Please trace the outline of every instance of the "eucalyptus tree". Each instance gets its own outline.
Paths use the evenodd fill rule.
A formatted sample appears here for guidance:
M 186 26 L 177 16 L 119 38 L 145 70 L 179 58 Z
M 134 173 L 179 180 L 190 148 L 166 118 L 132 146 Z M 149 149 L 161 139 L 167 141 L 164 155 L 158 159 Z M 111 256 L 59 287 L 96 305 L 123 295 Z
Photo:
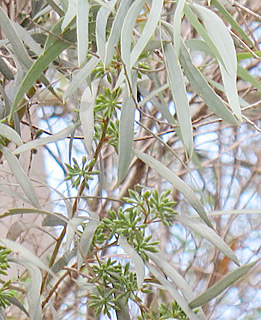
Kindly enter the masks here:
M 3 225 L 11 217 L 7 235 L 1 234 L 0 263 L 1 282 L 0 295 L 0 319 L 16 317 L 19 309 L 19 319 L 158 319 L 257 319 L 260 315 L 258 304 L 258 261 L 260 254 L 257 240 L 260 223 L 260 100 L 260 1 L 237 2 L 230 0 L 195 1 L 131 0 L 41 0 L 37 1 L 1 1 L 0 13 L 1 39 L 0 71 L 1 75 L 1 146 L 2 176 L 0 188 L 1 200 L 10 197 L 19 201 L 19 205 L 3 204 L 0 220 Z M 36 242 L 39 250 L 30 250 L 30 240 L 41 233 L 47 240 Z M 39 155 L 45 160 L 46 168 L 32 176 L 32 167 L 37 168 Z M 10 276 L 11 264 L 21 270 L 18 279 Z M 25 217 L 29 215 L 38 219 L 33 223 Z M 43 189 L 48 198 L 42 198 Z

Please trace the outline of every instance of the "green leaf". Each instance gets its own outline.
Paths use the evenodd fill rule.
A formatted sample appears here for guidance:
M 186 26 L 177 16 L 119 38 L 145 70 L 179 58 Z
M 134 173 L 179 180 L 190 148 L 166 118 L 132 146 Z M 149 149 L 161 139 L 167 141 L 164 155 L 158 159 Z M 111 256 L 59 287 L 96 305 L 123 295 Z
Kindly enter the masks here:
M 168 291 L 184 312 L 186 313 L 190 320 L 200 320 L 200 318 L 196 315 L 188 304 L 188 303 L 179 292 L 173 284 L 172 282 L 168 281 L 164 275 L 160 272 L 151 264 L 146 262 L 146 265 L 150 271 L 155 277 L 162 285 L 164 290 Z
M 237 33 L 242 40 L 246 41 L 246 42 L 250 47 L 254 47 L 254 44 L 245 32 L 240 26 L 234 19 L 233 17 L 226 9 L 218 0 L 212 0 L 212 4 L 214 4 L 219 11 L 223 16 L 230 24 L 232 27 Z
M 143 260 L 133 247 L 128 243 L 127 239 L 123 236 L 122 235 L 119 239 L 119 245 L 121 246 L 132 261 L 136 270 L 137 280 L 137 284 L 139 289 L 141 289 L 143 286 L 145 275 L 145 268 Z
M 34 207 L 39 208 L 40 204 L 34 188 L 16 156 L 13 155 L 9 149 L 9 148 L 2 146 L 0 146 L 0 151 L 2 152 L 6 159 L 8 163 L 10 169 L 14 175 L 17 181 L 21 187 L 27 197 L 30 201 Z
M 208 46 L 210 49 L 214 54 L 216 58 L 217 59 L 221 62 L 224 67 L 226 67 L 225 63 L 222 56 L 218 50 L 215 44 L 200 22 L 199 21 L 194 13 L 191 9 L 189 5 L 185 4 L 184 8 L 184 12 L 187 18 L 196 30 L 205 41 Z
M 104 65 L 105 60 L 106 48 L 106 29 L 107 23 L 109 16 L 115 5 L 116 1 L 117 0 L 110 0 L 112 1 L 108 2 L 108 6 L 103 6 L 99 9 L 96 20 L 96 41 L 97 45 L 98 53 Z
M 126 97 L 123 102 L 122 107 L 120 122 L 119 131 L 119 148 L 118 177 L 118 183 L 120 183 L 126 176 L 128 172 L 130 163 L 132 158 L 133 141 L 134 133 L 134 124 L 135 104 L 132 97 Z
M 123 0 L 121 1 L 115 17 L 108 40 L 106 44 L 106 51 L 104 61 L 104 65 L 107 67 L 110 63 L 112 59 L 115 52 L 115 46 L 117 46 L 120 36 L 122 28 L 123 23 L 129 8 L 131 1 L 132 0 Z
M 58 39 L 38 58 L 30 68 L 27 73 L 17 93 L 10 112 L 9 117 L 9 123 L 12 118 L 20 102 L 23 97 L 29 90 L 32 87 L 36 80 L 38 80 L 41 74 L 54 60 L 64 50 L 70 46 L 70 43 L 67 42 L 75 35 L 75 30 L 70 30 L 64 34 L 64 39 L 68 41 L 65 42 L 59 39 Z
M 77 4 L 79 0 L 71 0 L 69 1 L 68 2 L 68 7 L 65 15 L 61 25 L 62 31 L 66 31 L 65 30 L 69 25 L 75 17 L 77 13 Z
M 174 49 L 172 44 L 168 43 L 165 47 L 165 60 L 166 64 L 169 83 L 172 95 L 174 100 L 177 113 L 178 120 L 180 127 L 182 139 L 185 147 L 186 152 L 189 158 L 192 156 L 193 150 L 193 134 L 192 125 L 189 106 L 186 89 L 184 81 L 184 77 Z
M 183 42 L 181 44 L 181 49 L 180 60 L 185 74 L 190 83 L 193 88 L 197 93 L 205 102 L 210 109 L 218 116 L 229 123 L 236 125 L 239 125 L 236 119 L 231 112 L 226 106 L 221 99 L 208 84 L 204 77 L 198 69 L 192 62 L 191 58 Z
M 195 308 L 204 304 L 208 302 L 216 297 L 225 290 L 248 273 L 256 264 L 259 260 L 258 260 L 254 262 L 240 267 L 230 273 L 223 278 L 198 297 L 189 303 L 190 308 Z
M 77 11 L 77 38 L 78 60 L 78 64 L 80 68 L 86 61 L 88 51 L 89 41 L 88 33 L 89 21 L 89 1 L 87 0 L 78 0 Z
M 135 149 L 134 150 L 134 154 L 141 160 L 148 165 L 151 169 L 155 170 L 158 174 L 170 182 L 176 187 L 178 191 L 182 193 L 192 206 L 198 213 L 201 218 L 209 227 L 213 228 L 202 205 L 193 191 L 190 187 L 173 172 L 160 162 L 152 157 Z
M 178 59 L 179 57 L 180 48 L 181 34 L 181 25 L 184 12 L 184 8 L 186 1 L 187 0 L 178 0 L 178 1 L 174 15 L 173 28 L 173 40 L 177 57 Z
M 88 62 L 73 78 L 69 86 L 66 90 L 63 97 L 63 101 L 65 102 L 68 97 L 73 94 L 73 92 L 79 88 L 86 80 L 86 79 L 91 73 L 97 65 L 100 59 L 94 56 L 88 61 Z
M 81 250 L 77 251 L 78 256 L 77 260 L 78 268 L 82 267 L 82 263 L 88 252 L 90 247 L 96 230 L 99 224 L 99 217 L 97 213 L 89 212 L 88 213 L 91 218 L 85 226 L 84 230 L 81 237 L 79 245 L 80 245 Z
M 92 153 L 92 145 L 94 133 L 94 111 L 95 101 L 98 89 L 98 85 L 100 80 L 98 78 L 98 82 L 97 80 L 93 82 L 92 83 L 92 88 L 91 90 L 88 86 L 84 91 L 81 99 L 80 110 L 80 119 L 81 121 L 84 138 L 85 145 L 88 153 L 90 156 Z
M 2 123 L 0 123 L 0 135 L 4 137 L 10 141 L 14 142 L 17 146 L 21 146 L 23 143 L 22 139 L 21 138 L 17 132 L 12 128 L 9 126 Z
M 243 68 L 239 66 L 238 65 L 237 73 L 238 77 L 239 77 L 245 81 L 248 82 L 253 85 L 254 89 L 255 87 L 261 94 L 261 84 L 259 80 L 253 76 L 252 76 L 248 70 Z
M 12 80 L 14 79 L 14 75 L 13 74 L 6 64 L 4 60 L 0 57 L 0 71 L 7 80 Z
M 27 143 L 23 144 L 13 151 L 13 154 L 16 155 L 20 154 L 24 152 L 47 144 L 53 142 L 67 138 L 79 125 L 79 122 L 76 123 L 71 125 L 57 133 L 53 134 L 43 138 L 36 139 Z
M 199 234 L 210 242 L 216 247 L 225 255 L 228 257 L 238 265 L 239 265 L 239 262 L 235 254 L 231 248 L 221 239 L 213 229 L 200 222 L 194 220 L 188 217 L 180 216 L 175 216 L 174 218 L 175 220 L 180 222 L 195 232 Z
M 22 245 L 18 243 L 11 240 L 7 239 L 0 238 L 0 241 L 3 245 L 14 253 L 19 253 L 25 260 L 41 269 L 46 271 L 50 273 L 52 273 L 50 269 L 33 253 Z
M 230 107 L 240 121 L 242 121 L 241 111 L 238 97 L 236 80 L 237 74 L 237 58 L 233 40 L 226 26 L 223 22 L 215 13 L 208 9 L 202 6 L 193 3 L 193 7 L 202 19 L 206 29 L 213 42 L 214 42 L 216 47 L 223 59 L 225 65 L 218 59 L 226 94 L 229 102 Z
M 60 221 L 62 221 L 61 225 L 67 225 L 68 222 L 68 218 L 59 213 L 48 211 L 30 208 L 17 208 L 15 209 L 10 209 L 6 212 L 4 214 L 0 215 L 0 219 L 10 216 L 16 215 L 27 214 L 35 214 L 37 215 L 41 214 L 54 217 L 55 218 Z

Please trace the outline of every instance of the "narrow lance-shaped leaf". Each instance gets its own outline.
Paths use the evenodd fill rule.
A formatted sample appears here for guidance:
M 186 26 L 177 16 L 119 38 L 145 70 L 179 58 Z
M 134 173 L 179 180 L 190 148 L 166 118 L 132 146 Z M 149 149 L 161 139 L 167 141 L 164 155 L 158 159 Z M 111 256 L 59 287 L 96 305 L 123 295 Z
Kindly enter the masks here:
M 104 61 L 104 65 L 107 67 L 110 63 L 112 59 L 115 52 L 115 47 L 118 43 L 120 36 L 123 23 L 131 3 L 131 0 L 123 0 L 121 1 L 115 17 L 108 40 L 106 44 L 106 49 Z
M 64 31 L 68 25 L 69 25 L 76 15 L 77 11 L 77 2 L 80 0 L 72 0 L 68 1 L 68 7 L 62 23 L 62 31 Z
M 130 56 L 131 52 L 132 36 L 133 30 L 136 23 L 137 18 L 145 2 L 145 0 L 141 0 L 139 1 L 135 1 L 130 8 L 126 16 L 122 27 L 121 34 L 121 55 L 123 62 L 124 63 L 126 67 L 127 75 L 125 76 L 128 76 L 130 81 L 131 81 L 131 67 Z M 121 83 L 123 79 L 124 78 L 119 77 L 115 87 L 117 88 Z M 123 75 L 123 70 L 121 74 Z
M 98 63 L 100 59 L 94 56 L 88 62 L 73 78 L 69 86 L 66 90 L 63 97 L 63 101 L 65 102 L 68 97 L 83 84 L 86 80 L 86 79 L 91 73 Z
M 218 116 L 229 123 L 236 125 L 239 125 L 236 119 L 231 112 L 222 101 L 221 99 L 208 84 L 204 77 L 198 69 L 192 62 L 191 58 L 183 42 L 181 42 L 181 47 L 180 60 L 185 74 L 190 83 L 193 88 L 197 93 L 205 102 L 210 109 Z
M 151 169 L 155 170 L 158 174 L 170 182 L 176 187 L 178 191 L 182 193 L 192 206 L 198 213 L 201 218 L 209 227 L 213 228 L 202 205 L 193 191 L 190 187 L 173 172 L 160 162 L 152 157 L 135 149 L 134 150 L 134 154 L 141 160 L 148 165 Z
M 70 30 L 63 36 L 67 41 L 65 42 L 59 39 L 53 43 L 53 45 L 48 48 L 34 63 L 30 68 L 27 73 L 17 93 L 10 112 L 9 117 L 9 123 L 13 117 L 13 115 L 17 108 L 20 102 L 23 97 L 33 85 L 40 76 L 42 72 L 46 69 L 61 52 L 70 46 L 70 43 L 67 43 L 75 36 L 75 30 Z
M 238 265 L 239 265 L 239 262 L 235 254 L 231 248 L 219 237 L 215 231 L 204 224 L 200 222 L 193 220 L 193 219 L 182 216 L 175 216 L 174 218 L 175 220 L 180 222 L 195 232 L 196 232 L 213 244 L 216 247 L 225 255 L 228 257 Z
M 106 28 L 108 19 L 114 6 L 116 2 L 116 0 L 111 0 L 108 4 L 109 8 L 103 6 L 99 9 L 96 20 L 96 40 L 98 52 L 102 62 L 104 63 L 105 56 L 106 50 Z M 110 8 L 112 9 L 110 11 L 109 7 Z
M 153 35 L 160 19 L 161 14 L 163 5 L 163 0 L 154 0 L 151 7 L 149 17 L 145 26 L 142 32 L 141 36 L 130 53 L 131 47 L 131 41 L 132 31 L 134 27 L 136 20 L 137 15 L 140 11 L 142 7 L 143 1 L 135 2 L 130 9 L 126 18 L 124 22 L 122 31 L 121 36 L 121 51 L 124 63 L 126 64 L 127 74 L 133 66 L 134 66 L 142 52 L 146 46 Z M 124 78 L 122 70 L 115 86 L 117 88 L 122 82 Z M 128 38 L 125 38 L 126 33 L 129 35 Z
M 121 236 L 119 239 L 119 244 L 124 250 L 132 261 L 136 270 L 137 280 L 138 287 L 139 289 L 143 287 L 143 284 L 145 276 L 145 268 L 143 260 L 133 247 L 130 245 L 125 237 Z
M 130 163 L 132 158 L 133 141 L 134 133 L 134 124 L 135 104 L 132 97 L 126 97 L 123 102 L 122 107 L 120 122 L 119 131 L 119 147 L 118 145 L 119 150 L 118 177 L 118 184 L 124 179 L 128 172 Z
M 225 290 L 238 280 L 240 279 L 248 273 L 255 265 L 258 261 L 255 261 L 255 262 L 242 266 L 233 271 L 227 275 L 223 278 L 198 297 L 189 303 L 190 308 L 195 308 L 204 304 L 208 302 L 216 297 Z
M 4 154 L 5 158 L 7 161 L 10 169 L 14 175 L 17 181 L 21 187 L 27 197 L 30 201 L 36 208 L 40 208 L 40 204 L 34 188 L 31 183 L 31 182 L 28 177 L 16 156 L 13 155 L 9 149 L 9 148 L 2 146 L 0 146 L 0 151 Z
M 189 318 L 191 320 L 200 320 L 200 319 L 193 311 L 188 304 L 188 303 L 179 292 L 173 284 L 172 282 L 168 281 L 164 275 L 151 264 L 147 262 L 146 261 L 146 266 L 159 282 L 161 283 L 165 290 L 169 292 L 170 294 Z
M 49 143 L 58 141 L 66 138 L 79 126 L 79 122 L 75 124 L 73 124 L 71 125 L 57 133 L 51 135 L 43 138 L 36 139 L 27 143 L 23 144 L 13 151 L 13 154 L 16 155 L 20 154 L 26 151 L 45 145 Z
M 88 87 L 84 90 L 81 100 L 80 109 L 80 118 L 82 126 L 84 138 L 85 145 L 88 153 L 90 156 L 92 153 L 92 144 L 94 133 L 94 109 L 96 96 L 98 88 L 99 79 L 97 80 L 92 82 L 92 88 Z
M 21 138 L 17 132 L 12 128 L 7 125 L 0 123 L 0 135 L 4 137 L 10 141 L 14 142 L 17 146 L 19 146 L 23 144 L 23 142 Z
M 77 11 L 77 39 L 78 59 L 78 63 L 79 67 L 83 65 L 85 62 L 87 57 L 89 40 L 88 36 L 89 16 L 89 1 L 87 0 L 78 0 Z
M 193 6 L 196 10 L 199 15 L 202 19 L 206 29 L 208 33 L 215 45 L 223 59 L 225 66 L 218 60 L 220 67 L 221 72 L 226 94 L 231 108 L 239 120 L 242 121 L 241 113 L 236 83 L 237 71 L 237 61 L 236 52 L 233 40 L 226 26 L 223 22 L 215 13 L 208 9 L 204 7 L 199 5 L 193 4 Z
M 14 79 L 14 75 L 13 74 L 6 64 L 4 60 L 0 57 L 0 71 L 7 80 L 12 80 Z
M 184 77 L 174 49 L 172 44 L 168 43 L 165 47 L 165 59 L 170 87 L 172 95 L 174 100 L 177 113 L 178 121 L 180 126 L 181 134 L 185 149 L 189 158 L 192 156 L 193 150 L 193 134 L 191 118 L 190 111 L 184 79 Z
M 179 58 L 180 47 L 181 35 L 181 24 L 183 15 L 184 7 L 186 0 L 179 0 L 174 14 L 173 29 L 173 40 L 176 52 L 177 57 Z

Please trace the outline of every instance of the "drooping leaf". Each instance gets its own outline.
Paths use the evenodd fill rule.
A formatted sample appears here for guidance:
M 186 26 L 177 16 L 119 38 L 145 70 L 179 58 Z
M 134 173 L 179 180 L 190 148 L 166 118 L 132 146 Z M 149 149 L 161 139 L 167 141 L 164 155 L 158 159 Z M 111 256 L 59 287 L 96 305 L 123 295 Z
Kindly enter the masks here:
M 214 42 L 216 47 L 223 59 L 225 65 L 218 59 L 226 94 L 231 108 L 239 120 L 242 121 L 241 112 L 240 108 L 236 82 L 237 72 L 237 58 L 233 40 L 226 26 L 223 22 L 215 13 L 208 9 L 202 6 L 193 3 L 193 7 L 202 19 L 206 29 L 213 42 Z
M 49 47 L 34 63 L 30 68 L 27 73 L 17 93 L 10 112 L 9 117 L 9 122 L 10 122 L 22 98 L 39 78 L 41 74 L 53 61 L 61 52 L 70 46 L 70 42 L 75 34 L 75 30 L 70 30 L 64 34 L 64 38 L 66 42 L 62 41 L 60 38 L 55 41 L 52 46 Z
M 169 169 L 163 164 L 149 155 L 146 154 L 134 149 L 134 154 L 141 160 L 145 163 L 152 169 L 154 170 L 160 175 L 168 181 L 172 183 L 177 189 L 178 191 L 182 193 L 192 206 L 198 213 L 202 220 L 211 228 L 213 228 L 202 205 L 197 197 L 191 188 L 173 172 Z
M 112 59 L 115 52 L 115 47 L 118 43 L 120 36 L 123 23 L 131 3 L 131 0 L 122 0 L 117 11 L 111 30 L 108 40 L 106 44 L 106 51 L 104 61 L 104 65 L 107 67 L 110 63 Z
M 94 133 L 94 109 L 96 96 L 98 88 L 99 78 L 97 83 L 97 81 L 93 81 L 92 84 L 92 88 L 88 87 L 84 90 L 81 100 L 80 107 L 80 119 L 81 121 L 84 138 L 85 145 L 88 153 L 90 156 L 92 153 L 92 144 Z
M 170 295 L 171 295 L 181 308 L 191 320 L 200 320 L 200 318 L 196 315 L 188 304 L 187 300 L 182 296 L 173 284 L 172 282 L 168 281 L 164 275 L 160 272 L 151 264 L 147 262 L 146 261 L 146 265 L 150 271 L 155 277 L 162 285 L 164 289 L 164 290 L 168 291 Z
M 212 4 L 216 7 L 223 16 L 230 24 L 232 27 L 237 33 L 250 47 L 254 47 L 254 45 L 253 43 L 246 33 L 237 22 L 233 17 L 226 9 L 218 0 L 212 0 Z
M 227 122 L 235 125 L 239 125 L 236 119 L 231 112 L 222 101 L 221 99 L 208 84 L 204 77 L 198 69 L 192 62 L 191 58 L 184 44 L 185 43 L 181 43 L 181 49 L 180 60 L 185 74 L 191 85 L 200 97 L 204 100 L 207 105 L 216 115 L 220 117 Z
M 77 251 L 78 256 L 77 260 L 78 266 L 79 269 L 82 264 L 83 260 L 87 254 L 91 245 L 94 234 L 99 224 L 99 217 L 97 214 L 97 213 L 92 212 L 88 212 L 91 218 L 87 223 L 81 236 L 80 243 L 80 245 L 79 243 L 81 249 Z
M 21 146 L 23 143 L 22 139 L 21 138 L 17 132 L 12 128 L 9 126 L 2 123 L 0 123 L 0 135 L 4 137 L 10 141 L 14 142 L 17 146 Z
M 69 25 L 75 17 L 77 13 L 77 5 L 79 0 L 71 0 L 69 1 L 68 2 L 68 7 L 61 25 L 62 31 L 65 31 L 66 27 L 70 26 Z
M 34 188 L 30 180 L 25 172 L 16 156 L 14 156 L 8 148 L 0 145 L 0 151 L 4 154 L 5 158 L 7 161 L 10 169 L 14 175 L 17 181 L 21 187 L 25 194 L 32 204 L 34 206 L 39 209 L 40 205 L 40 204 Z
M 7 80 L 12 80 L 14 79 L 14 75 L 13 74 L 6 64 L 4 60 L 0 57 L 0 71 Z
M 79 122 L 76 123 L 71 125 L 57 133 L 51 135 L 43 138 L 36 139 L 32 141 L 26 142 L 28 143 L 23 144 L 13 151 L 13 155 L 17 155 L 32 149 L 35 148 L 45 145 L 49 143 L 58 141 L 66 138 L 79 126 Z
M 187 0 L 179 0 L 177 4 L 176 9 L 174 14 L 173 29 L 173 40 L 177 58 L 179 58 L 180 47 L 181 35 L 181 24 L 184 12 L 184 8 L 186 1 Z
M 25 260 L 41 269 L 46 271 L 50 273 L 52 273 L 50 269 L 33 253 L 22 245 L 18 243 L 11 240 L 7 239 L 0 238 L 0 241 L 3 245 L 14 253 L 19 253 Z
M 250 72 L 246 69 L 239 66 L 238 65 L 237 73 L 238 77 L 239 77 L 245 81 L 248 82 L 261 93 L 261 84 L 259 80 L 250 74 Z
M 257 261 L 247 264 L 238 268 L 230 273 L 220 280 L 206 291 L 195 299 L 189 303 L 190 308 L 195 308 L 204 304 L 208 302 L 216 297 L 225 290 L 248 273 L 256 264 L 258 260 Z
M 69 87 L 66 90 L 63 97 L 63 101 L 65 102 L 68 97 L 76 90 L 85 82 L 87 77 L 90 75 L 93 70 L 97 65 L 100 59 L 94 56 L 93 56 L 83 68 L 75 75 L 70 83 Z
M 144 280 L 145 276 L 145 268 L 143 260 L 133 247 L 128 243 L 127 239 L 123 236 L 122 235 L 119 239 L 119 245 L 121 246 L 132 261 L 134 265 L 136 270 L 137 280 L 138 287 L 139 289 L 143 287 Z
M 228 257 L 238 265 L 240 265 L 238 260 L 235 254 L 231 248 L 222 240 L 213 229 L 200 222 L 194 220 L 188 217 L 182 216 L 175 216 L 174 218 L 175 220 L 180 222 L 195 232 L 199 234 L 210 242 L 216 247 L 225 255 Z
M 96 20 L 96 41 L 97 45 L 98 53 L 103 63 L 105 62 L 106 48 L 106 28 L 108 19 L 112 9 L 114 8 L 116 1 L 117 0 L 111 0 L 108 4 L 109 8 L 104 6 L 101 7 L 98 12 Z
M 118 184 L 124 179 L 128 172 L 132 157 L 133 142 L 134 132 L 134 124 L 135 104 L 132 97 L 126 97 L 123 102 L 122 107 L 120 122 L 119 133 L 119 144 L 118 149 L 119 147 L 118 177 Z
M 87 57 L 89 42 L 88 32 L 89 24 L 89 1 L 87 0 L 78 0 L 77 7 L 77 38 L 78 60 L 78 64 L 80 68 L 85 62 Z
M 184 81 L 184 77 L 178 60 L 174 49 L 172 44 L 168 43 L 165 47 L 165 61 L 167 69 L 169 83 L 172 95 L 174 100 L 177 113 L 178 121 L 180 126 L 181 134 L 185 149 L 189 158 L 192 156 L 193 150 L 193 134 L 191 118 L 186 89 Z

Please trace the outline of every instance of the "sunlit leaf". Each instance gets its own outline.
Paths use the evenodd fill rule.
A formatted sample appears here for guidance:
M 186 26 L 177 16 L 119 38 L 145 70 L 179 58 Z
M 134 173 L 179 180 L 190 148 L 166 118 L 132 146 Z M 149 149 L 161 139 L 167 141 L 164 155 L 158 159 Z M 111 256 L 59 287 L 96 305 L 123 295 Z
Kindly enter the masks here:
M 89 41 L 88 33 L 89 25 L 89 1 L 87 0 L 78 0 L 77 9 L 77 38 L 78 60 L 78 65 L 81 66 L 85 63 L 87 57 Z
M 106 28 L 108 19 L 114 6 L 115 6 L 116 0 L 111 0 L 108 4 L 109 8 L 106 6 L 102 6 L 98 12 L 96 20 L 96 40 L 98 52 L 102 62 L 104 63 L 106 51 Z
M 204 304 L 208 302 L 216 297 L 234 283 L 243 277 L 255 266 L 258 261 L 258 260 L 254 262 L 240 267 L 230 273 L 220 280 L 215 284 L 198 297 L 189 303 L 189 304 L 191 308 L 195 308 Z
M 46 137 L 37 139 L 30 141 L 27 143 L 23 144 L 12 152 L 14 153 L 12 154 L 17 155 L 32 149 L 35 148 L 45 145 L 49 143 L 58 141 L 66 138 L 79 126 L 79 122 L 74 124 L 73 124 L 64 129 L 57 133 L 50 135 Z
M 175 220 L 180 222 L 195 232 L 199 234 L 210 242 L 216 247 L 225 255 L 228 257 L 238 265 L 240 265 L 238 260 L 235 254 L 231 248 L 223 241 L 221 237 L 219 237 L 215 231 L 204 224 L 200 222 L 194 220 L 188 217 L 180 216 L 175 216 L 174 218 Z
M 68 1 L 68 7 L 63 20 L 61 28 L 63 32 L 66 28 L 72 21 L 76 15 L 77 13 L 77 5 L 79 0 L 72 0 Z
M 139 289 L 143 287 L 143 284 L 145 276 L 145 268 L 143 260 L 133 247 L 130 245 L 125 237 L 121 236 L 119 239 L 119 245 L 121 246 L 132 261 L 135 267 L 137 277 L 137 281 L 138 287 Z
M 112 59 L 115 52 L 115 47 L 118 43 L 120 36 L 123 23 L 131 3 L 131 0 L 122 0 L 117 11 L 111 30 L 106 46 L 106 51 L 104 61 L 105 59 L 104 65 L 107 67 L 110 63 Z
M 134 150 L 134 154 L 141 160 L 147 164 L 150 168 L 154 170 L 160 175 L 168 181 L 172 183 L 177 189 L 178 191 L 182 193 L 192 206 L 198 213 L 203 221 L 210 227 L 212 228 L 212 226 L 202 205 L 193 191 L 190 187 L 173 172 L 169 169 L 163 164 L 149 155 L 141 152 L 135 149 Z
M 236 119 L 231 112 L 226 106 L 221 99 L 208 84 L 204 77 L 198 69 L 192 62 L 191 58 L 184 44 L 182 42 L 181 46 L 181 50 L 180 59 L 184 72 L 190 83 L 193 88 L 197 93 L 204 101 L 211 110 L 218 116 L 229 123 L 236 125 L 239 125 Z
M 132 158 L 133 139 L 134 135 L 134 122 L 135 104 L 132 97 L 128 97 L 123 100 L 120 122 L 119 133 L 119 145 L 118 149 L 119 153 L 118 172 L 118 184 L 124 179 L 128 172 L 130 163 Z
M 9 126 L 2 123 L 0 123 L 0 135 L 4 137 L 10 141 L 14 142 L 17 146 L 21 146 L 23 143 L 22 139 L 21 138 L 17 132 Z
M 94 56 L 93 56 L 83 68 L 75 75 L 70 83 L 69 87 L 66 90 L 63 97 L 63 101 L 65 102 L 68 97 L 76 90 L 85 82 L 87 77 L 90 75 L 93 70 L 97 65 L 100 59 Z
M 184 12 L 184 6 L 186 2 L 186 0 L 179 0 L 177 4 L 176 9 L 174 14 L 173 29 L 173 40 L 177 57 L 178 59 L 179 57 L 180 48 L 181 30 L 181 24 Z
M 224 65 L 218 60 L 220 67 L 221 72 L 226 94 L 229 102 L 230 107 L 233 111 L 239 120 L 242 121 L 241 112 L 240 108 L 236 82 L 237 72 L 237 60 L 236 53 L 233 40 L 226 26 L 223 22 L 215 13 L 208 9 L 202 6 L 193 3 L 193 8 L 195 8 L 199 15 L 202 19 L 206 29 L 213 42 L 214 42 L 216 47 L 223 59 Z
M 41 74 L 54 60 L 61 52 L 70 46 L 70 40 L 75 35 L 75 30 L 72 30 L 64 35 L 64 39 L 68 41 L 64 42 L 60 38 L 55 41 L 52 46 L 49 47 L 34 63 L 30 68 L 27 73 L 17 93 L 11 109 L 9 117 L 9 121 L 12 119 L 13 115 L 17 108 L 22 98 L 39 78 Z
M 167 65 L 168 78 L 171 91 L 175 104 L 178 120 L 180 127 L 182 138 L 189 159 L 192 155 L 193 151 L 193 134 L 191 118 L 186 89 L 184 81 L 184 77 L 173 46 L 170 43 L 165 46 L 166 67 Z
M 39 208 L 40 204 L 34 188 L 30 180 L 25 172 L 16 156 L 13 155 L 9 149 L 9 148 L 2 146 L 0 146 L 0 151 L 4 154 L 5 158 L 7 161 L 10 169 L 14 175 L 17 181 L 21 187 L 27 197 L 33 205 L 37 208 Z

